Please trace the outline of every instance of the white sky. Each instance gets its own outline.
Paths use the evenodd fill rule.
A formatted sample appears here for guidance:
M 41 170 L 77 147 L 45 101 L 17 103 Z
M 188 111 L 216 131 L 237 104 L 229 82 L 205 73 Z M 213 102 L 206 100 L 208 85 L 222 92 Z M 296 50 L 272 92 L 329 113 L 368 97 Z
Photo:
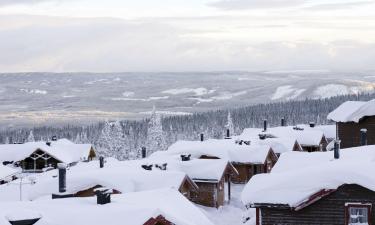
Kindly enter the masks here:
M 309 69 L 360 70 L 375 69 L 373 61 L 375 57 L 375 0 L 188 0 L 136 0 L 0 0 L 0 72 L 37 71 L 50 71 L 54 72 L 73 71 L 111 72 L 128 71 L 202 71 L 225 70 L 274 70 Z

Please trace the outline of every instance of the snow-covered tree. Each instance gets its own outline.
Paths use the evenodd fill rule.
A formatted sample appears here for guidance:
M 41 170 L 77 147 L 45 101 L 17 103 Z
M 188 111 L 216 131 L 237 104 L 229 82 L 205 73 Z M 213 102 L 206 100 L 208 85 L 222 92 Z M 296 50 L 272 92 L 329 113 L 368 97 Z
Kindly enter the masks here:
M 156 110 L 154 105 L 150 120 L 148 124 L 147 135 L 146 147 L 147 151 L 147 155 L 149 155 L 153 153 L 153 152 L 166 150 L 167 146 L 163 130 L 162 128 L 161 117 L 160 115 L 156 113 Z
M 235 130 L 232 118 L 230 111 L 228 111 L 227 120 L 226 128 L 229 129 L 230 135 L 234 135 L 234 132 Z
M 127 152 L 125 147 L 126 145 L 126 140 L 121 125 L 119 121 L 111 122 L 106 121 L 102 130 L 98 141 L 99 143 L 99 147 L 98 151 L 100 155 L 102 155 L 106 157 L 114 157 L 120 160 L 128 159 L 128 156 L 129 152 Z
M 27 140 L 27 142 L 35 142 L 35 139 L 33 134 L 33 130 L 30 130 Z

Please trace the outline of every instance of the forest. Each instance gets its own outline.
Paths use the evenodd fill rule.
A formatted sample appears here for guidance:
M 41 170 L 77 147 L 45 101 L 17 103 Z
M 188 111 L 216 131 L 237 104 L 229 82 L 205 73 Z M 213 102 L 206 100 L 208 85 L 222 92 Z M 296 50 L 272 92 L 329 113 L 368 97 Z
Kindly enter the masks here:
M 113 121 L 105 121 L 85 126 L 81 126 L 70 124 L 62 127 L 42 126 L 32 128 L 6 129 L 0 131 L 0 142 L 8 144 L 13 143 L 18 144 L 30 141 L 49 141 L 54 135 L 58 138 L 66 138 L 76 143 L 89 143 L 93 144 L 99 154 L 108 157 L 114 157 L 121 160 L 141 158 L 141 148 L 146 146 L 147 154 L 151 154 L 152 152 L 167 149 L 169 145 L 179 140 L 199 140 L 200 134 L 204 134 L 204 138 L 215 138 L 219 139 L 224 137 L 226 133 L 226 129 L 230 128 L 232 134 L 240 134 L 244 128 L 251 127 L 261 127 L 265 118 L 270 126 L 276 126 L 280 125 L 281 118 L 285 118 L 287 125 L 294 125 L 303 123 L 314 122 L 318 124 L 329 124 L 326 118 L 327 114 L 346 101 L 353 100 L 367 101 L 375 98 L 375 93 L 366 93 L 357 95 L 345 95 L 322 99 L 307 99 L 295 101 L 289 101 L 269 103 L 247 106 L 231 109 L 222 109 L 189 115 L 171 116 L 162 117 L 161 115 L 157 114 L 155 108 L 150 118 L 134 121 L 129 120 Z

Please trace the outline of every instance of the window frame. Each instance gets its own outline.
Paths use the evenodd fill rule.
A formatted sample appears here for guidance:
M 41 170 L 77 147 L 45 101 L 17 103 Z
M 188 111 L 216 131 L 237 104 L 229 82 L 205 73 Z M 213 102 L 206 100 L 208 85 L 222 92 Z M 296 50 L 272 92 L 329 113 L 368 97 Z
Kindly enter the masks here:
M 367 208 L 367 212 L 368 222 L 369 225 L 372 225 L 371 217 L 372 205 L 371 203 L 346 203 L 345 206 L 345 225 L 349 225 L 350 219 L 350 209 L 351 207 L 355 208 Z

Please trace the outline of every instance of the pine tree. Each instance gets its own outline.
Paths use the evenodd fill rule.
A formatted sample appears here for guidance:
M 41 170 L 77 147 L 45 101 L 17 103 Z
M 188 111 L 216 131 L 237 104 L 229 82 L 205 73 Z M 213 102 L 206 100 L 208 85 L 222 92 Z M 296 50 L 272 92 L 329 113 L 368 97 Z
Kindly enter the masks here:
M 128 159 L 128 152 L 125 151 L 126 140 L 120 123 L 119 121 L 114 122 L 110 122 L 106 121 L 98 141 L 99 141 L 99 154 L 100 154 L 106 157 L 114 157 L 120 160 Z
M 35 142 L 35 139 L 33 134 L 33 130 L 30 130 L 27 140 L 27 142 Z
M 147 135 L 146 147 L 147 151 L 147 155 L 149 155 L 153 153 L 153 152 L 166 150 L 167 146 L 162 127 L 161 118 L 161 117 L 158 113 L 157 115 L 155 107 L 154 105 L 150 120 L 148 124 Z

